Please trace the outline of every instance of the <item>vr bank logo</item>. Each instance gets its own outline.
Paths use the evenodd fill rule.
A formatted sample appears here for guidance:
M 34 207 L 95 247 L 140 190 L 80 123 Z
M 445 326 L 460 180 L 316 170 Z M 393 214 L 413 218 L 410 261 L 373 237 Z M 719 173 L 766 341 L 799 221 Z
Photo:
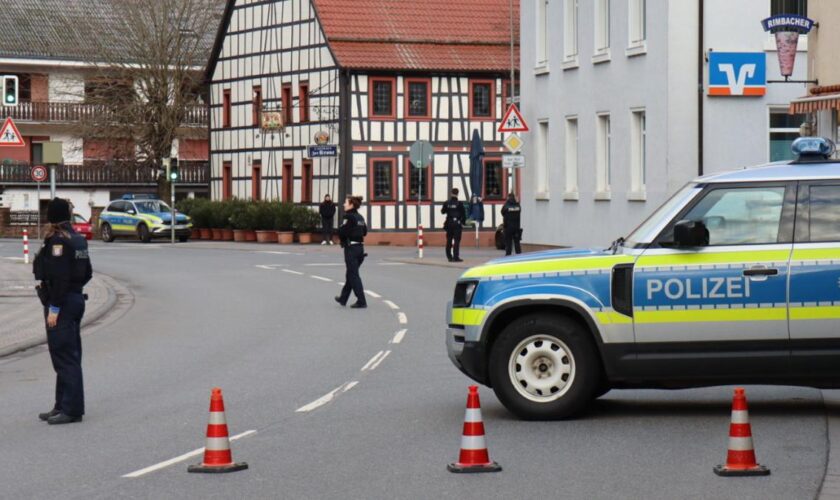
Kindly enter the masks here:
M 766 57 L 764 53 L 737 53 L 709 52 L 709 95 L 718 96 L 763 96 L 766 92 Z

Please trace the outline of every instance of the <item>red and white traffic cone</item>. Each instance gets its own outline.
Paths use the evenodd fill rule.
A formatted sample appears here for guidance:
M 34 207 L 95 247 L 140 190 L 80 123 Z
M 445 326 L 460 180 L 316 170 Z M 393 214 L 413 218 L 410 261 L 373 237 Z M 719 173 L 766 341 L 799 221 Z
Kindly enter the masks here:
M 23 228 L 23 245 L 24 261 L 26 265 L 30 263 L 29 251 L 29 247 L 28 230 Z
M 734 392 L 732 408 L 728 450 L 726 464 L 716 466 L 713 471 L 720 476 L 758 476 L 769 475 L 770 471 L 767 467 L 757 464 L 755 456 L 744 388 L 736 388 Z
M 214 388 L 211 395 L 210 406 L 210 415 L 206 435 L 206 443 L 203 462 L 198 465 L 192 465 L 188 467 L 188 472 L 217 473 L 231 472 L 249 468 L 247 463 L 233 463 L 230 446 L 228 428 L 226 422 L 222 393 L 220 388 Z
M 481 414 L 478 387 L 474 385 L 469 387 L 469 391 L 463 429 L 460 453 L 458 462 L 449 464 L 447 468 L 450 472 L 461 473 L 495 472 L 503 470 L 496 462 L 490 461 L 488 452 L 485 442 L 485 432 Z

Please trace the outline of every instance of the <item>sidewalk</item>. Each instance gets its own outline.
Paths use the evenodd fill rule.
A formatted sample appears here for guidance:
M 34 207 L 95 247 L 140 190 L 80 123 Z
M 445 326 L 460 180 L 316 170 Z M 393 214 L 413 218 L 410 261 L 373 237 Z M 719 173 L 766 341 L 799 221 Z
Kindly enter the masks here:
M 444 249 L 441 247 L 430 247 L 424 248 L 424 258 L 421 259 L 416 256 L 416 250 L 414 250 L 414 257 L 399 257 L 385 258 L 389 261 L 417 265 L 422 265 L 466 269 L 483 264 L 490 260 L 504 257 L 504 251 L 484 248 L 478 249 L 464 248 L 462 245 L 460 255 L 464 262 L 449 262 L 446 258 Z
M 46 338 L 42 308 L 34 289 L 36 283 L 32 276 L 31 265 L 25 265 L 22 260 L 0 259 L 0 357 L 24 350 L 46 342 Z M 82 327 L 99 319 L 115 305 L 116 295 L 112 288 L 106 284 L 105 280 L 95 275 L 85 288 L 85 292 L 90 297 L 86 303 L 86 312 L 82 323 Z

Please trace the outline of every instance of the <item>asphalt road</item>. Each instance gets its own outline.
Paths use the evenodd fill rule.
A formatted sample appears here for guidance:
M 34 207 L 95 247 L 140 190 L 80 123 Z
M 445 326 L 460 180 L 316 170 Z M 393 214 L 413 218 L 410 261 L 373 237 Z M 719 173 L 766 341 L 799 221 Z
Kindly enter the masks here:
M 718 478 L 711 469 L 725 459 L 732 388 L 726 387 L 676 391 L 613 391 L 601 398 L 587 415 L 569 422 L 522 422 L 511 417 L 486 387 L 480 390 L 490 456 L 505 468 L 498 474 L 455 475 L 445 469 L 458 455 L 468 380 L 447 360 L 443 339 L 444 309 L 460 269 L 394 263 L 391 258 L 411 256 L 411 249 L 373 248 L 361 271 L 366 287 L 382 298 L 368 297 L 368 310 L 343 309 L 332 301 L 344 276 L 339 247 L 294 247 L 239 245 L 214 250 L 202 243 L 177 244 L 92 243 L 93 267 L 123 283 L 134 296 L 134 304 L 84 334 L 87 415 L 82 424 L 50 427 L 37 420 L 36 413 L 50 409 L 54 377 L 45 348 L 36 348 L 0 361 L 0 498 L 417 498 L 679 498 L 796 499 L 815 498 L 825 473 L 827 456 L 826 415 L 820 390 L 761 386 L 747 388 L 757 459 L 771 468 L 772 475 L 760 478 Z M 210 391 L 215 385 L 223 388 L 231 436 L 256 431 L 233 442 L 233 459 L 249 463 L 249 470 L 225 475 L 187 474 L 187 465 L 200 462 L 200 455 L 131 478 L 123 477 L 203 447 Z M 17 245 L 0 241 L 0 257 L 17 255 Z

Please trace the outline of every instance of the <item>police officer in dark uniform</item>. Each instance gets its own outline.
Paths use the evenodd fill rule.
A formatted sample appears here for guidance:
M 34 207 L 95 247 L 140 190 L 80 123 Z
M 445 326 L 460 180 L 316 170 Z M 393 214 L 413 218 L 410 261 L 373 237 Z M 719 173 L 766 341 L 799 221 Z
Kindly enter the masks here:
M 362 202 L 362 197 L 348 196 L 343 207 L 345 211 L 344 220 L 338 231 L 341 246 L 344 250 L 344 256 L 346 267 L 346 279 L 340 295 L 335 297 L 336 302 L 345 307 L 352 289 L 357 301 L 350 308 L 367 308 L 366 299 L 362 282 L 359 273 L 359 269 L 363 262 L 366 255 L 364 251 L 363 241 L 367 233 L 367 226 L 365 220 L 358 212 Z
M 448 261 L 453 262 L 462 262 L 459 256 L 462 227 L 467 218 L 464 206 L 458 199 L 459 190 L 453 187 L 450 199 L 442 206 L 441 213 L 446 215 L 446 219 L 444 225 L 446 232 L 446 245 L 445 250 Z
M 516 254 L 521 254 L 521 244 L 520 244 L 522 232 L 520 219 L 521 213 L 521 207 L 516 198 L 515 193 L 510 193 L 501 211 L 503 216 L 505 249 L 506 255 L 511 255 L 512 249 L 515 245 L 515 250 Z
M 55 402 L 52 411 L 39 414 L 39 418 L 50 424 L 63 424 L 82 421 L 84 410 L 84 395 L 81 363 L 82 353 L 80 325 L 85 309 L 84 285 L 93 277 L 86 239 L 73 231 L 71 224 L 71 207 L 66 200 L 55 198 L 48 204 L 47 215 L 49 225 L 43 245 L 35 259 L 33 269 L 36 280 L 40 280 L 37 291 L 44 308 L 48 346 L 53 366 L 57 376 L 56 383 Z

